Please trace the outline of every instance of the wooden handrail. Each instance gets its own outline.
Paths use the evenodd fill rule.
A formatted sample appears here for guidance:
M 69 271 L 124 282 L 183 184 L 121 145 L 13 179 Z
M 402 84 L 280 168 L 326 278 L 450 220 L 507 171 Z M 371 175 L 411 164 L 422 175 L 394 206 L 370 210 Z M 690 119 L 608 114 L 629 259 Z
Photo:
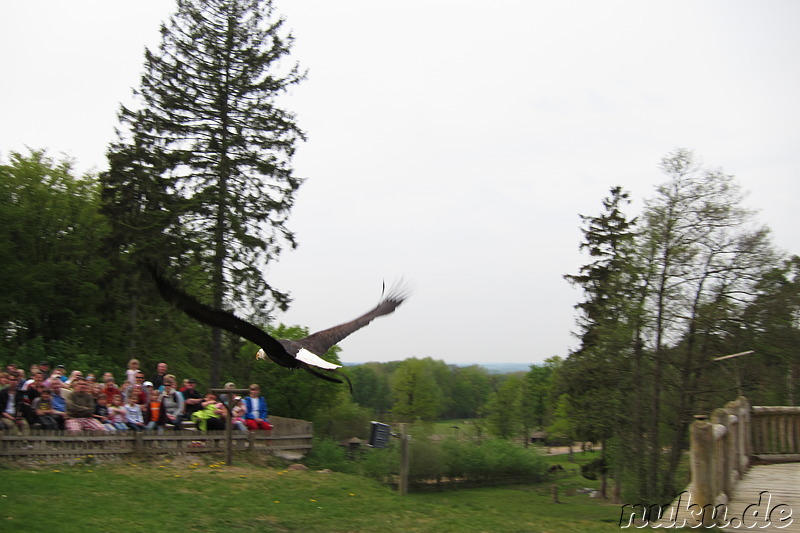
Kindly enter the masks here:
M 753 422 L 753 449 L 752 454 L 760 456 L 769 455 L 782 455 L 789 456 L 800 455 L 800 407 L 780 406 L 754 406 L 752 410 Z
M 800 407 L 778 406 L 750 406 L 748 400 L 743 396 L 725 405 L 725 409 L 717 409 L 708 417 L 700 415 L 690 428 L 690 455 L 691 473 L 690 494 L 699 509 L 707 509 L 699 519 L 706 526 L 718 523 L 724 514 L 713 510 L 718 506 L 727 504 L 735 494 L 736 484 L 749 468 L 752 458 L 774 462 L 800 461 Z
M 739 397 L 736 401 L 730 402 L 723 408 L 714 410 L 710 417 L 698 416 L 690 429 L 690 458 L 691 478 L 690 491 L 692 499 L 703 512 L 692 516 L 704 526 L 715 525 L 721 517 L 715 511 L 718 505 L 726 505 L 733 496 L 736 484 L 749 467 L 750 446 L 750 407 L 746 397 Z
M 78 432 L 31 430 L 29 435 L 10 435 L 0 432 L 0 458 L 52 457 L 57 458 L 77 457 L 89 455 L 105 456 L 110 455 L 226 452 L 229 435 L 224 432 L 214 431 L 204 432 L 188 430 L 159 433 L 146 431 L 102 432 Z M 273 416 L 269 419 L 275 426 L 272 431 L 236 432 L 229 437 L 236 442 L 236 450 L 257 453 L 294 452 L 306 455 L 312 448 L 313 424 L 304 420 Z

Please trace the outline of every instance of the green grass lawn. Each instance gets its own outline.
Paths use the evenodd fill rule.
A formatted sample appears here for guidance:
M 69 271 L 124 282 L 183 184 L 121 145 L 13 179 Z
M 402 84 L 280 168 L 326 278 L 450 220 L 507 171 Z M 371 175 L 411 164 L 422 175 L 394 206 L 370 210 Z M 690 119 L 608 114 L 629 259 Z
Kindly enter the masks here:
M 4 466 L 0 472 L 0 530 L 30 532 L 42 531 L 77 532 L 227 531 L 370 532 L 596 532 L 617 530 L 620 507 L 570 491 L 573 486 L 592 486 L 592 482 L 577 477 L 572 473 L 538 485 L 498 487 L 415 494 L 401 497 L 393 489 L 366 478 L 346 474 L 288 470 L 281 466 L 255 466 L 238 457 L 234 467 L 205 458 L 183 456 L 156 460 L 143 464 L 129 462 L 95 465 L 92 456 L 76 465 L 48 465 Z M 552 503 L 551 484 L 558 483 L 560 504 Z

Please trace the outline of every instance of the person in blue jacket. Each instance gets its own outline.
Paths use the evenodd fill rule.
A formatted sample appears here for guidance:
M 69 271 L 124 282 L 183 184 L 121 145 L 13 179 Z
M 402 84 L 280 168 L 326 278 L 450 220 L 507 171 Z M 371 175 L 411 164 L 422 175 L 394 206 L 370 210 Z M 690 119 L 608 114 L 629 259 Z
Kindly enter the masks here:
M 251 384 L 249 387 L 249 394 L 243 398 L 246 410 L 244 418 L 246 425 L 250 431 L 255 431 L 259 429 L 264 430 L 270 430 L 274 427 L 269 422 L 267 418 L 268 414 L 267 404 L 265 398 L 261 395 L 260 386 L 257 384 Z

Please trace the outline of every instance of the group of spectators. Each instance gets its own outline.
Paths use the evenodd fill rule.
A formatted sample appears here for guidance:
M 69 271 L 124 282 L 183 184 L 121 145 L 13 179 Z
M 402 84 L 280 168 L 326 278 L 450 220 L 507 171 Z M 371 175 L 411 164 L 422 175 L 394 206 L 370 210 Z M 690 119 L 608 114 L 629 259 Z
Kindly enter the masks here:
M 94 374 L 85 374 L 75 369 L 68 376 L 64 365 L 59 365 L 51 370 L 47 360 L 32 366 L 28 375 L 14 364 L 7 365 L 0 375 L 0 430 L 25 436 L 32 429 L 79 431 L 138 431 L 151 430 L 162 431 L 166 426 L 180 430 L 184 421 L 192 421 L 200 431 L 225 429 L 228 410 L 221 400 L 228 402 L 230 398 L 219 398 L 213 391 L 203 395 L 196 389 L 195 379 L 184 379 L 179 387 L 176 377 L 168 372 L 168 364 L 158 362 L 156 374 L 148 381 L 137 359 L 131 359 L 123 382 L 118 386 L 113 374 L 106 371 L 99 380 Z M 268 430 L 273 428 L 268 419 L 267 404 L 257 384 L 250 384 L 248 395 L 243 397 L 233 396 L 232 425 L 242 431 Z M 233 383 L 228 383 L 225 388 L 235 388 Z

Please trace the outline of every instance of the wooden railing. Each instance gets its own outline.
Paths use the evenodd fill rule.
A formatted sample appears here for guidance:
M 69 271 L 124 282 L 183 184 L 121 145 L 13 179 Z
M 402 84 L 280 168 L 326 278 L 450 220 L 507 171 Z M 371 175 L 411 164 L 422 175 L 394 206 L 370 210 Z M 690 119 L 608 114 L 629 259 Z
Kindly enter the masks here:
M 747 398 L 741 397 L 734 402 L 730 402 L 722 409 L 715 409 L 709 417 L 698 415 L 690 430 L 690 459 L 691 481 L 689 491 L 694 502 L 701 508 L 710 505 L 726 504 L 733 493 L 736 483 L 749 467 L 752 450 L 750 408 Z M 702 515 L 705 520 L 705 525 L 710 525 L 713 511 Z
M 0 435 L 0 458 L 37 458 L 66 459 L 90 455 L 97 457 L 129 454 L 138 455 L 221 452 L 226 451 L 226 433 L 222 431 L 203 432 L 190 430 L 176 431 L 169 429 L 161 433 L 146 431 L 128 431 L 112 433 L 102 432 L 73 432 L 32 430 L 29 435 Z M 235 430 L 232 434 L 232 446 L 235 451 L 270 453 L 296 452 L 302 454 L 308 453 L 312 447 L 313 423 L 303 420 L 271 416 L 270 420 L 274 427 L 271 431 L 243 432 Z
M 800 407 L 774 406 L 753 406 L 752 411 L 752 429 L 753 455 L 771 457 L 777 460 L 779 455 L 791 460 L 793 455 L 800 455 Z
M 726 505 L 735 494 L 737 481 L 743 476 L 755 458 L 761 461 L 800 461 L 800 407 L 778 407 L 750 406 L 746 398 L 740 397 L 734 402 L 729 402 L 724 408 L 713 411 L 710 416 L 697 416 L 690 430 L 690 455 L 691 483 L 687 490 L 698 507 L 709 511 L 696 514 L 705 526 L 714 524 L 720 515 L 714 512 L 718 505 Z

